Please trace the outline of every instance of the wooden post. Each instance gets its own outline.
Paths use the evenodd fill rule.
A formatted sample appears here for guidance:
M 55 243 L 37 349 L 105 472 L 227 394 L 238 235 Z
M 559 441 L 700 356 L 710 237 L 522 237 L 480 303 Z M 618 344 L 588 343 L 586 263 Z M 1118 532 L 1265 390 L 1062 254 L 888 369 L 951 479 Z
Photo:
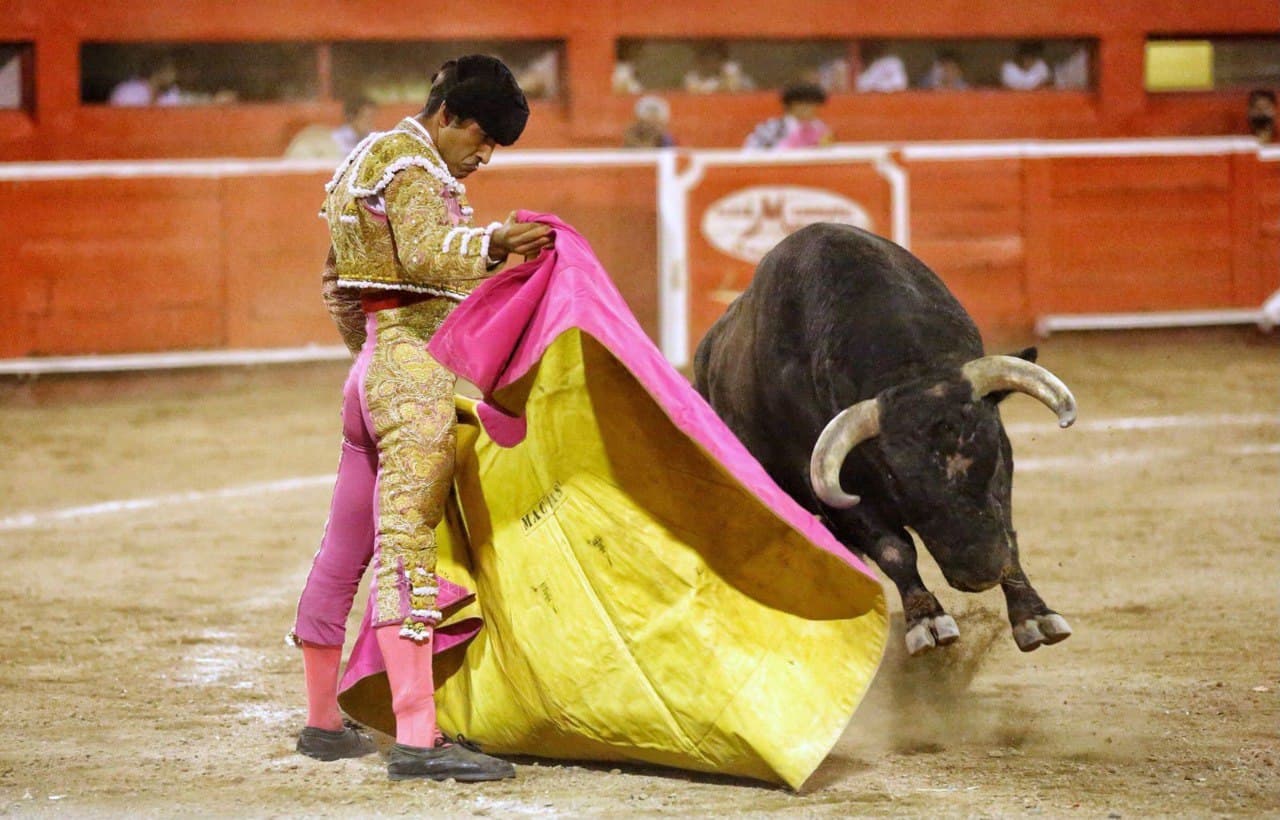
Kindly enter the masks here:
M 327 42 L 318 43 L 316 51 L 317 93 L 317 99 L 322 102 L 333 100 L 332 69 L 332 56 L 331 43 Z
M 1046 158 L 1024 159 L 1022 195 L 1023 216 L 1024 270 L 1022 285 L 1029 314 L 1026 318 L 1029 326 L 1041 314 L 1053 312 L 1059 309 L 1054 299 L 1052 286 L 1054 271 L 1052 255 L 1052 221 L 1053 215 L 1052 188 L 1052 160 Z

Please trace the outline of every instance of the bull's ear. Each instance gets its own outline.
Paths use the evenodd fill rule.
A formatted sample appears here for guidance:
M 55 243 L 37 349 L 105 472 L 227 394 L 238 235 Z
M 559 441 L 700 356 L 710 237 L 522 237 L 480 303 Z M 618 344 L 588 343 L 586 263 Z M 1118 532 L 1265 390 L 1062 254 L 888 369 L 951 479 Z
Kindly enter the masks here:
M 1034 363 L 1038 356 L 1038 349 L 1033 346 L 1011 354 L 1013 356 Z M 1000 403 L 1014 391 L 994 391 L 986 396 L 985 399 L 996 404 Z

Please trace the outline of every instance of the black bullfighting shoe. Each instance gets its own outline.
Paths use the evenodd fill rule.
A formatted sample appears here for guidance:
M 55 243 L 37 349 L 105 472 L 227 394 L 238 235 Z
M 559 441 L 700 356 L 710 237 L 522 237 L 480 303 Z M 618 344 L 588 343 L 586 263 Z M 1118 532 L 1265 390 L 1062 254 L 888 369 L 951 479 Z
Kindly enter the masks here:
M 441 738 L 433 748 L 414 747 L 397 743 L 391 748 L 388 758 L 388 775 L 391 780 L 423 779 L 438 780 L 454 779 L 459 782 L 478 782 L 511 778 L 515 777 L 515 768 L 511 763 L 482 753 L 476 745 L 459 736 L 456 743 Z
M 312 758 L 323 761 L 332 761 L 341 759 L 361 757 L 376 752 L 376 746 L 369 736 L 359 731 L 354 724 L 347 722 L 342 730 L 328 730 L 307 726 L 300 733 L 296 747 L 297 752 Z

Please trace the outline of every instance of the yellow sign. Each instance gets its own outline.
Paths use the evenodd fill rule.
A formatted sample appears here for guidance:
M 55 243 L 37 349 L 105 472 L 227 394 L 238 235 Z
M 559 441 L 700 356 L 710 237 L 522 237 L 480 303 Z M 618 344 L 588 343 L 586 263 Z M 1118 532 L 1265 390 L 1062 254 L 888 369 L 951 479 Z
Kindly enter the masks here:
M 1212 90 L 1214 86 L 1213 66 L 1214 50 L 1212 42 L 1205 40 L 1164 40 L 1146 42 L 1144 87 L 1149 91 L 1187 91 Z

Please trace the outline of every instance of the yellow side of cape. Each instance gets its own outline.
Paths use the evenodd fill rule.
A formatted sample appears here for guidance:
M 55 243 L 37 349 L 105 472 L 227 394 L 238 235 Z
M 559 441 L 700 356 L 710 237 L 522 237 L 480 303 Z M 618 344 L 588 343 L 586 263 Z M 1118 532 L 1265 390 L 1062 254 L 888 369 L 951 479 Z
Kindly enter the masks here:
M 524 405 L 529 436 L 515 448 L 503 449 L 488 439 L 476 419 L 474 402 L 459 397 L 459 452 L 455 507 L 439 529 L 440 574 L 477 592 L 476 602 L 445 615 L 448 623 L 480 615 L 485 625 L 472 642 L 437 657 L 437 703 L 441 728 L 477 740 L 488 752 L 571 759 L 630 760 L 801 786 L 834 746 L 872 680 L 888 633 L 881 585 L 809 542 L 781 520 L 678 429 L 622 365 L 592 338 L 574 329 L 558 338 L 532 373 L 498 398 L 508 406 Z M 345 692 L 342 704 L 353 717 L 385 731 L 394 727 L 384 676 L 376 676 Z

